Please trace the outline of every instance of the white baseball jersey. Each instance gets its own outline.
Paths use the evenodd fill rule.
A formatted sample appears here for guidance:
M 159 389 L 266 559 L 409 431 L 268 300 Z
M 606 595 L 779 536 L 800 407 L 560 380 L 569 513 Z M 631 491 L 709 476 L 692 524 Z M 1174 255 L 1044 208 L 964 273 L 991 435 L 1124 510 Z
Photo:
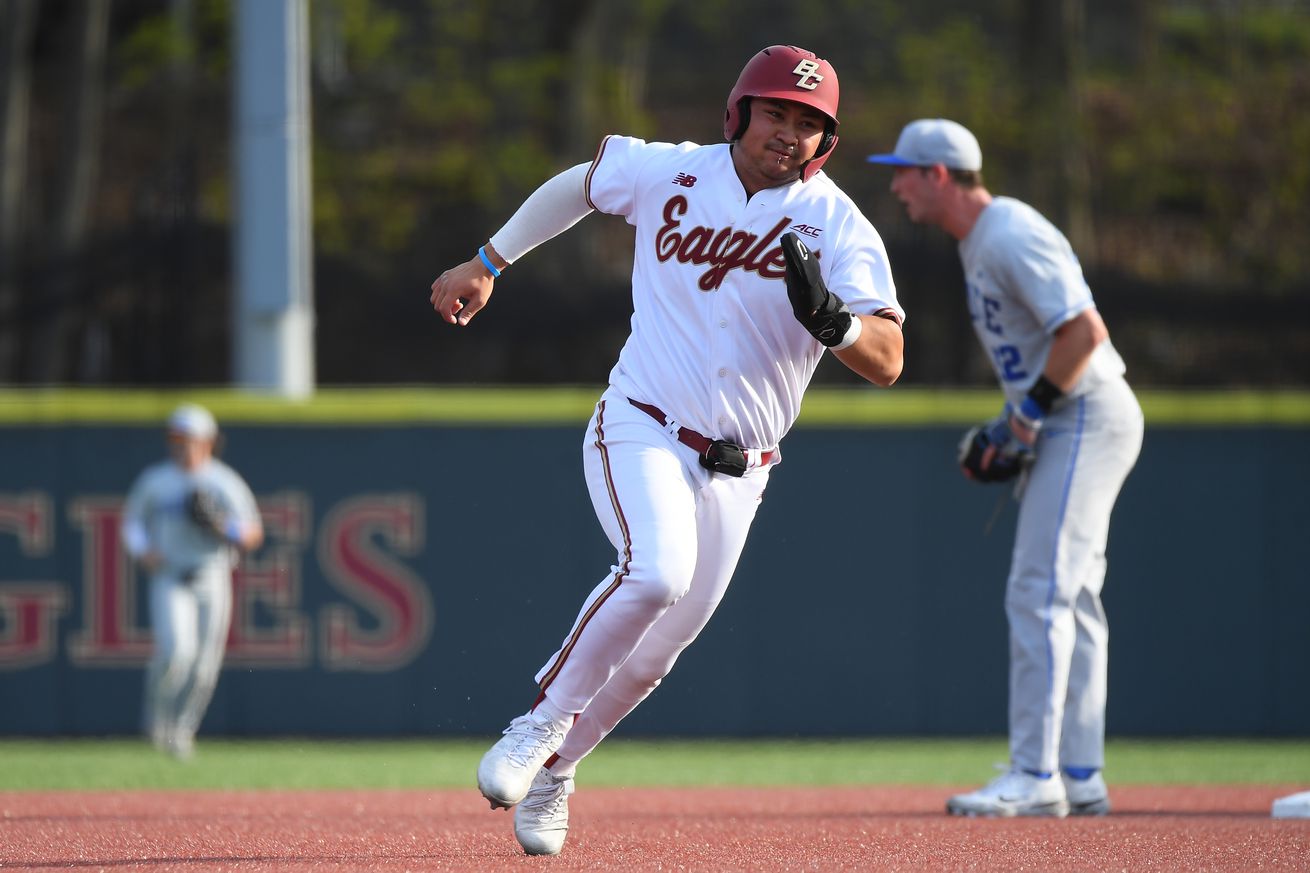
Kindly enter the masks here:
M 984 209 L 971 232 L 958 244 L 965 274 L 969 309 L 975 332 L 987 352 L 1008 401 L 1017 409 L 1029 389 L 1044 370 L 1054 330 L 1081 312 L 1094 307 L 1093 297 L 1085 281 L 1080 264 L 1065 236 L 1035 209 L 1013 198 L 997 197 Z M 1077 397 L 1125 371 L 1124 362 L 1108 340 L 1099 345 L 1079 382 L 1067 394 Z
M 631 333 L 610 376 L 611 384 L 628 396 L 661 407 L 698 433 L 761 449 L 775 448 L 799 415 L 801 398 L 825 349 L 797 321 L 788 303 L 780 236 L 794 230 L 818 256 L 824 281 L 856 314 L 890 314 L 903 321 L 883 241 L 852 201 L 821 172 L 808 180 L 759 191 L 748 199 L 733 164 L 729 145 L 648 143 L 631 137 L 611 136 L 603 141 L 587 180 L 587 198 L 595 210 L 622 216 L 636 228 Z
M 596 210 L 622 216 L 636 229 L 631 330 L 582 441 L 584 470 L 596 515 L 616 551 L 613 565 L 589 595 L 561 646 L 535 675 L 546 703 L 557 712 L 578 714 L 550 766 L 555 775 L 569 773 L 663 678 L 709 620 L 728 586 L 777 457 L 776 453 L 738 478 L 704 469 L 695 451 L 633 401 L 654 405 L 684 428 L 756 450 L 774 449 L 797 418 L 802 396 L 825 349 L 795 319 L 787 293 L 780 237 L 794 230 L 818 256 L 822 277 L 855 313 L 902 319 L 884 246 L 870 222 L 823 173 L 747 197 L 733 164 L 729 145 L 665 144 L 615 136 L 605 139 L 585 178 L 586 203 Z
M 229 571 L 237 558 L 230 545 L 209 532 L 203 530 L 188 516 L 187 499 L 197 488 L 206 489 L 216 496 L 224 511 L 245 523 L 252 523 L 259 518 L 254 496 L 242 478 L 230 467 L 215 457 L 196 470 L 188 472 L 169 459 L 146 468 L 133 485 L 126 500 L 123 515 L 124 538 L 134 556 L 148 550 L 160 552 L 164 562 L 159 574 L 171 576 L 217 567 Z

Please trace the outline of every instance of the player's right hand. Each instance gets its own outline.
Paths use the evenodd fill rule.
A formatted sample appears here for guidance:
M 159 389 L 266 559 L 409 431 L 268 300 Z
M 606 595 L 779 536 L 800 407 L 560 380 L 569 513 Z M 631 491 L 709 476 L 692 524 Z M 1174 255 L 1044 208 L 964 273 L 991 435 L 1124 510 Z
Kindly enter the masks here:
M 430 301 L 434 309 L 447 323 L 465 326 L 485 306 L 493 291 L 494 279 L 477 256 L 443 273 L 431 285 Z

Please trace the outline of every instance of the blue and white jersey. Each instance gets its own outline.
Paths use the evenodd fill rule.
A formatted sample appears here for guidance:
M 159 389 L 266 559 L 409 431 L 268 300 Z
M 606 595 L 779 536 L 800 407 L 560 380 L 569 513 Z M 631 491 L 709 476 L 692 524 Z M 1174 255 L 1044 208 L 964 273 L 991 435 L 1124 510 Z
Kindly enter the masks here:
M 972 231 L 959 243 L 973 327 L 991 362 L 1008 402 L 1016 407 L 1046 366 L 1054 332 L 1068 320 L 1096 306 L 1077 258 L 1065 236 L 1036 210 L 1013 198 L 997 197 L 982 211 Z M 1108 339 L 1097 347 L 1082 377 L 1066 396 L 1076 397 L 1125 372 L 1124 362 Z
M 212 532 L 203 529 L 190 517 L 187 505 L 190 495 L 197 489 L 207 490 L 215 496 L 226 514 L 248 524 L 258 520 L 256 500 L 244 480 L 230 467 L 218 459 L 212 458 L 196 470 L 189 472 L 170 460 L 162 461 L 147 468 L 135 481 L 127 496 L 122 519 L 123 537 L 134 557 L 147 551 L 157 552 L 164 558 L 159 574 L 173 577 L 216 568 L 227 571 L 235 565 L 237 555 L 229 543 Z

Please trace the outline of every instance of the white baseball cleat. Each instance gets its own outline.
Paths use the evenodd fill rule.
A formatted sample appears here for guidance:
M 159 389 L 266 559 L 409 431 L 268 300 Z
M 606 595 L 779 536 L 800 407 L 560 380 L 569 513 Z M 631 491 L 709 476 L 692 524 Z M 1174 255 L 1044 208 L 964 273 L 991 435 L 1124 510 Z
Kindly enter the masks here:
M 513 807 L 527 795 L 535 775 L 562 744 L 565 734 L 551 723 L 537 720 L 529 714 L 514 719 L 504 732 L 504 736 L 482 758 L 477 771 L 478 787 L 493 809 Z
M 150 741 L 154 749 L 161 752 L 168 752 L 170 731 L 162 726 L 152 726 L 148 732 Z
M 556 777 L 543 767 L 538 772 L 526 796 L 515 809 L 514 829 L 515 837 L 528 855 L 555 855 L 561 853 L 568 829 L 568 797 L 575 791 L 574 780 L 570 777 Z
M 1099 770 L 1086 779 L 1077 779 L 1066 774 L 1062 774 L 1070 815 L 1079 816 L 1094 816 L 1105 815 L 1110 812 L 1110 804 L 1107 787 Z
M 179 728 L 174 731 L 166 740 L 166 752 L 179 761 L 189 761 L 194 755 L 194 738 L 191 733 Z
M 1042 779 L 1020 770 L 1012 769 L 993 780 L 984 787 L 973 792 L 952 796 L 947 803 L 947 812 L 953 815 L 990 817 L 1040 816 L 1065 817 L 1069 812 L 1069 804 L 1062 779 L 1054 776 Z

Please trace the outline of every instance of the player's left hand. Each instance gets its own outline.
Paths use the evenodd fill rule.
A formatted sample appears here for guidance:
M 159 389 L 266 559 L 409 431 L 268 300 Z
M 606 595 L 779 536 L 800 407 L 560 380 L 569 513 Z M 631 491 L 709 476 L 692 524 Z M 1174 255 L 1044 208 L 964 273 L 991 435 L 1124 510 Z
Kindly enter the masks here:
M 443 273 L 431 284 L 430 302 L 447 323 L 465 326 L 487 303 L 493 291 L 494 279 L 477 256 Z
M 1035 460 L 1032 445 L 1035 441 L 1035 430 L 1022 427 L 1022 422 L 1018 422 L 1022 430 L 1016 432 L 1014 415 L 1008 406 L 1002 414 L 990 422 L 975 427 L 966 432 L 958 447 L 957 460 L 965 476 L 979 482 L 1005 482 L 1016 477 Z
M 785 278 L 788 295 L 795 317 L 820 343 L 829 348 L 841 345 L 851 327 L 854 316 L 841 298 L 828 290 L 821 275 L 818 261 L 794 232 L 787 232 L 781 238 L 782 250 L 786 266 Z

